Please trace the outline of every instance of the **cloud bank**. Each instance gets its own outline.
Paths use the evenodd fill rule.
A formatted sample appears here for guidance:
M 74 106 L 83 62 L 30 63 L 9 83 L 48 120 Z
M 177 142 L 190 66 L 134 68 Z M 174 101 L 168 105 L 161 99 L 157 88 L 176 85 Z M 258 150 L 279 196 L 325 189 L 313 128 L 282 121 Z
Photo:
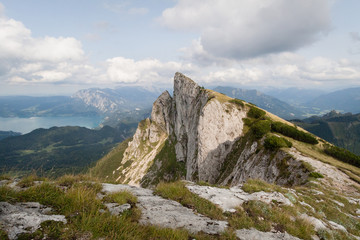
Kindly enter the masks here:
M 296 50 L 312 43 L 329 30 L 331 23 L 330 12 L 331 2 L 328 0 L 303 0 L 299 1 L 277 0 L 230 0 L 226 1 L 218 0 L 197 1 L 187 0 L 179 0 L 174 7 L 164 10 L 159 20 L 166 27 L 177 30 L 193 31 L 200 32 L 201 37 L 199 43 L 203 47 L 204 53 L 219 57 L 239 59 L 243 59 L 255 57 L 271 53 L 276 53 Z

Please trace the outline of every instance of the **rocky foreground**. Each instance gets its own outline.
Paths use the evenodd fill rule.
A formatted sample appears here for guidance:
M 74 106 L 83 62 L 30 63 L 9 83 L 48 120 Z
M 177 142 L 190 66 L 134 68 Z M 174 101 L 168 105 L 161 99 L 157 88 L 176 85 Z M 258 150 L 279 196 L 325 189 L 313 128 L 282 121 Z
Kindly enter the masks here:
M 195 207 L 180 203 L 176 201 L 162 197 L 160 192 L 142 188 L 128 185 L 103 183 L 96 196 L 97 201 L 102 201 L 112 194 L 122 192 L 129 192 L 137 198 L 136 204 L 103 202 L 104 207 L 99 209 L 100 214 L 108 213 L 113 216 L 121 216 L 133 208 L 139 209 L 141 213 L 137 221 L 139 225 L 154 225 L 162 228 L 183 229 L 192 234 L 204 234 L 212 239 L 235 239 L 223 237 L 223 233 L 231 229 L 233 236 L 239 239 L 301 239 L 290 234 L 273 219 L 266 215 L 266 211 L 290 209 L 296 214 L 289 217 L 289 221 L 296 222 L 300 221 L 311 228 L 311 238 L 303 239 L 319 239 L 323 236 L 331 236 L 325 239 L 360 239 L 355 233 L 359 233 L 360 211 L 360 198 L 349 197 L 333 199 L 333 193 L 327 192 L 317 182 L 313 182 L 311 188 L 290 189 L 255 181 L 251 181 L 241 186 L 226 188 L 222 188 L 211 186 L 203 186 L 188 182 L 176 183 L 185 186 L 188 191 L 195 195 L 208 200 L 223 212 L 221 219 L 214 219 L 199 213 Z M 43 222 L 52 221 L 58 221 L 66 225 L 73 218 L 73 213 L 66 216 L 57 214 L 50 204 L 44 205 L 37 202 L 11 202 L 0 202 L 0 217 L 1 227 L 9 239 L 16 239 L 23 234 L 29 234 L 41 231 Z M 336 219 L 333 215 L 328 217 L 319 215 L 319 202 L 327 208 L 337 208 L 338 214 L 345 215 L 347 219 L 340 218 Z M 239 225 L 234 224 L 234 221 L 240 221 L 235 216 L 243 211 L 248 211 L 249 217 L 247 221 L 259 221 L 254 225 L 243 228 Z M 2 181 L 2 188 L 9 186 L 19 192 L 28 190 L 19 187 L 15 184 L 8 181 Z M 266 209 L 264 213 L 251 216 L 256 210 L 248 207 L 252 204 L 258 205 Z M 270 222 L 269 229 L 261 229 L 261 222 Z M 38 187 L 45 183 L 38 182 Z M 62 187 L 66 191 L 71 191 L 68 189 Z M 89 240 L 94 236 L 90 234 Z M 317 199 L 314 203 L 312 199 Z M 351 227 L 350 223 L 355 225 Z

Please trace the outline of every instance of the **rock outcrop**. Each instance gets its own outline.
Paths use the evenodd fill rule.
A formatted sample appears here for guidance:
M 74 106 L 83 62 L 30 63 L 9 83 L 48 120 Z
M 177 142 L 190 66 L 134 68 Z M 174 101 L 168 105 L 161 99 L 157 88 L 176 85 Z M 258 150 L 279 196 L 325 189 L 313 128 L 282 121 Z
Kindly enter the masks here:
M 300 184 L 306 180 L 308 173 L 297 159 L 282 151 L 269 151 L 261 147 L 264 139 L 257 140 L 245 135 L 248 130 L 245 126 L 244 122 L 251 105 L 238 101 L 219 93 L 202 88 L 192 80 L 180 73 L 176 73 L 174 79 L 174 90 L 173 97 L 166 91 L 154 102 L 151 117 L 140 122 L 136 132 L 124 153 L 118 168 L 113 173 L 118 182 L 134 185 L 151 186 L 162 180 L 167 180 L 180 178 L 192 181 L 203 181 L 212 183 L 236 185 L 243 182 L 249 178 L 259 178 L 267 181 L 285 185 Z M 178 168 L 184 168 L 180 172 Z
M 0 229 L 7 229 L 9 239 L 17 239 L 17 236 L 23 233 L 31 233 L 36 231 L 40 226 L 42 222 L 49 221 L 57 221 L 62 222 L 66 225 L 67 221 L 63 215 L 47 215 L 53 210 L 50 208 L 42 205 L 37 202 L 17 203 L 14 205 L 7 202 L 0 202 Z
M 224 221 L 214 220 L 202 215 L 193 213 L 194 211 L 181 205 L 181 204 L 175 201 L 162 198 L 153 194 L 152 190 L 132 186 L 117 184 L 103 184 L 103 191 L 106 193 L 110 193 L 122 191 L 129 191 L 137 197 L 138 201 L 137 205 L 141 211 L 142 214 L 139 223 L 146 225 L 154 225 L 171 228 L 183 228 L 193 233 L 202 232 L 208 234 L 218 234 L 224 231 L 227 227 L 228 223 Z

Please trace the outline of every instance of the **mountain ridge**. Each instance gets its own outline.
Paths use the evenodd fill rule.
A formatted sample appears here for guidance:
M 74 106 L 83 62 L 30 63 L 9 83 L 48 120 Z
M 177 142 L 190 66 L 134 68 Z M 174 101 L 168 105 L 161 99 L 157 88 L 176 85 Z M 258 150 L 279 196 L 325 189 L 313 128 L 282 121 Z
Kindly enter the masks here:
M 185 179 L 191 181 L 203 181 L 212 184 L 228 185 L 232 186 L 240 184 L 250 178 L 258 178 L 273 183 L 284 185 L 296 185 L 304 183 L 313 170 L 305 165 L 299 156 L 303 154 L 308 155 L 307 151 L 313 145 L 321 155 L 325 157 L 323 150 L 328 143 L 313 136 L 305 131 L 282 119 L 251 104 L 238 99 L 234 99 L 220 93 L 202 88 L 192 80 L 180 73 L 176 73 L 174 79 L 174 93 L 172 98 L 168 92 L 162 93 L 158 99 L 154 102 L 151 117 L 140 122 L 132 141 L 130 141 L 121 159 L 118 159 L 118 166 L 107 178 L 122 183 L 146 186 L 153 186 L 162 180 L 170 181 L 178 179 Z

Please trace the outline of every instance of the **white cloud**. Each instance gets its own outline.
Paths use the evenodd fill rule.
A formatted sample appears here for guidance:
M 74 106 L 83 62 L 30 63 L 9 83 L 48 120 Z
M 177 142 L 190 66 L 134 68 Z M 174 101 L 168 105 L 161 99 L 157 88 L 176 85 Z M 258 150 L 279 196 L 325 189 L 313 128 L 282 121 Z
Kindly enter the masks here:
M 360 86 L 360 65 L 356 62 L 351 61 L 347 59 L 336 60 L 320 57 L 310 59 L 306 59 L 293 53 L 285 53 L 281 54 L 274 54 L 246 61 L 239 61 L 230 68 L 227 67 L 219 68 L 213 71 L 210 67 L 206 68 L 210 73 L 198 77 L 205 82 L 211 84 L 231 84 L 258 87 L 272 86 L 275 87 L 302 87 L 313 88 L 317 87 L 326 88 L 343 88 L 347 86 Z
M 34 38 L 31 35 L 31 31 L 24 26 L 21 22 L 4 17 L 0 19 L 0 59 L 13 59 L 29 61 L 53 61 L 51 62 L 70 60 L 81 60 L 84 56 L 80 41 L 70 37 L 62 37 L 56 38 L 52 37 Z
M 190 64 L 184 64 L 177 62 L 170 61 L 168 62 L 162 62 L 156 59 L 147 59 L 136 61 L 132 59 L 128 59 L 123 57 L 115 57 L 117 58 L 108 59 L 107 62 L 108 65 L 107 70 L 107 75 L 109 80 L 115 83 L 142 83 L 146 84 L 157 83 L 169 83 L 175 72 L 180 71 L 186 72 L 190 72 L 193 70 L 193 66 Z
M 349 34 L 352 40 L 356 42 L 360 42 L 360 36 L 359 32 L 350 32 Z
M 74 38 L 70 37 L 52 37 L 48 36 L 35 38 L 33 37 L 30 29 L 26 28 L 22 22 L 11 19 L 2 14 L 1 5 L 0 10 L 0 80 L 12 84 L 28 84 L 51 83 L 61 82 L 80 81 L 79 72 L 75 68 L 84 64 L 86 60 L 82 47 L 81 42 Z
M 203 48 L 203 53 L 212 55 L 216 57 L 220 57 L 240 59 L 249 58 L 266 54 L 295 50 L 312 43 L 317 40 L 322 33 L 326 33 L 330 27 L 330 10 L 331 0 L 297 0 L 293 1 L 283 0 L 230 0 L 226 1 L 218 0 L 195 1 L 189 0 L 179 0 L 177 4 L 172 8 L 166 9 L 161 15 L 160 22 L 167 27 L 178 30 L 198 31 L 201 35 L 200 44 Z

